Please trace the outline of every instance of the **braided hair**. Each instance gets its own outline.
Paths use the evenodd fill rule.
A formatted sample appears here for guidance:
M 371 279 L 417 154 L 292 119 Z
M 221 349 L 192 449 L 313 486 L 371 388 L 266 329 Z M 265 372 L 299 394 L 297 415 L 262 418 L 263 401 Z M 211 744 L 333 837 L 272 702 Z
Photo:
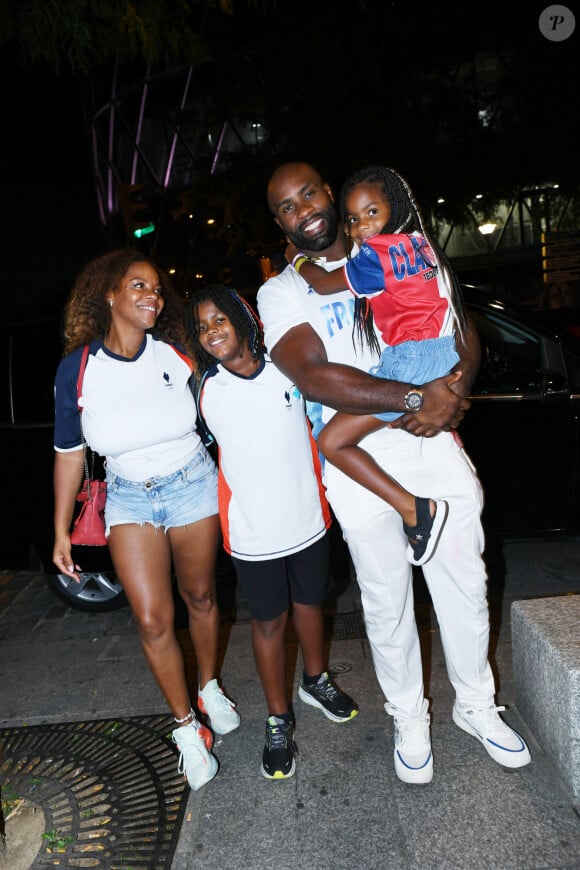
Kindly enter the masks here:
M 350 192 L 359 184 L 376 184 L 382 192 L 390 207 L 390 216 L 380 234 L 391 234 L 419 232 L 424 236 L 434 255 L 435 262 L 428 264 L 437 268 L 448 290 L 451 309 L 462 340 L 466 323 L 459 281 L 446 255 L 426 230 L 419 207 L 408 184 L 395 170 L 380 166 L 370 166 L 351 175 L 344 184 L 341 191 L 339 206 L 340 216 L 346 227 L 347 216 L 346 200 Z M 367 344 L 380 356 L 380 348 L 374 328 L 372 311 L 368 298 L 357 297 L 355 303 L 355 333 L 359 344 Z
M 209 367 L 215 364 L 215 358 L 206 352 L 201 345 L 199 339 L 199 325 L 198 306 L 204 302 L 211 302 L 228 317 L 240 342 L 246 341 L 255 360 L 264 353 L 264 337 L 262 324 L 253 308 L 234 290 L 222 285 L 210 285 L 195 292 L 186 309 L 186 327 L 189 335 L 197 365 L 196 374 L 198 381 Z

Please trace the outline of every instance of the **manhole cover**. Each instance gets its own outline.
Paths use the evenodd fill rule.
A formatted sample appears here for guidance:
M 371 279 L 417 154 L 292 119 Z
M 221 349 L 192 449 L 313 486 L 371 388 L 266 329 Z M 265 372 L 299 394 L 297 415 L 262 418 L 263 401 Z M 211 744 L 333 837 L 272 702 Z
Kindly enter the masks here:
M 360 639 L 366 637 L 366 632 L 364 624 L 364 620 L 361 613 L 354 611 L 337 613 L 331 616 L 328 623 L 330 632 L 331 639 L 336 640 Z
M 352 669 L 352 664 L 348 662 L 342 661 L 332 661 L 329 665 L 329 673 L 331 677 L 335 677 L 344 674 L 349 673 Z
M 8 795 L 32 801 L 43 809 L 45 820 L 44 835 L 39 842 L 39 851 L 29 870 L 52 867 L 67 868 L 101 868 L 105 870 L 169 870 L 185 809 L 188 785 L 177 771 L 177 754 L 169 735 L 174 724 L 170 716 L 152 716 L 0 729 L 0 779 L 3 803 Z

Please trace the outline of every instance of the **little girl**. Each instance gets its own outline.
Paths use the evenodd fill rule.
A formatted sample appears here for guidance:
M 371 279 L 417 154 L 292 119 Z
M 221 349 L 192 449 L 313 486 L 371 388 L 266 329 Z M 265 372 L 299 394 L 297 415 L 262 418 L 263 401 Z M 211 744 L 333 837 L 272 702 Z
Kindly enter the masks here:
M 356 296 L 355 323 L 359 336 L 381 355 L 380 364 L 370 372 L 377 376 L 414 385 L 405 398 L 406 411 L 417 413 L 422 407 L 421 384 L 449 373 L 459 361 L 455 343 L 455 330 L 463 331 L 464 319 L 459 299 L 458 283 L 446 259 L 429 238 L 413 195 L 405 180 L 394 171 L 383 167 L 370 167 L 355 174 L 346 181 L 341 194 L 340 210 L 346 233 L 360 248 L 342 269 L 328 272 L 290 244 L 285 257 L 318 294 L 331 294 L 347 288 Z M 361 439 L 401 415 L 396 412 L 357 416 L 338 412 L 318 435 L 318 444 L 324 456 L 346 474 L 390 504 L 401 515 L 405 533 L 409 539 L 408 558 L 412 564 L 423 565 L 434 553 L 447 517 L 447 502 L 414 496 L 383 471 L 359 445 Z M 374 321 L 386 346 L 381 352 L 373 326 Z
M 253 310 L 239 295 L 223 286 L 212 286 L 197 292 L 188 309 L 188 325 L 198 365 L 198 419 L 207 429 L 205 442 L 217 441 L 218 450 L 218 504 L 224 544 L 246 593 L 252 620 L 252 640 L 255 659 L 269 711 L 261 772 L 267 779 L 285 779 L 295 772 L 294 719 L 289 707 L 286 691 L 284 636 L 290 605 L 305 667 L 298 696 L 336 723 L 348 722 L 358 714 L 358 705 L 330 680 L 324 641 L 323 603 L 330 590 L 329 543 L 330 511 L 322 486 L 320 461 L 299 391 L 264 353 L 262 327 Z

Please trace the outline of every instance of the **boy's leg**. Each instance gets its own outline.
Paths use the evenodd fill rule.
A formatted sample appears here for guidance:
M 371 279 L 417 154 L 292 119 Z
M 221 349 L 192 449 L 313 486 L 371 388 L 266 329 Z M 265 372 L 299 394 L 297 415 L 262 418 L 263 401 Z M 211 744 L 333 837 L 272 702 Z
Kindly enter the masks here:
M 328 672 L 328 660 L 325 648 L 323 626 L 323 610 L 321 605 L 302 605 L 295 602 L 293 606 L 294 622 L 304 662 L 304 670 L 299 689 L 299 698 L 307 704 L 321 710 L 328 719 L 338 723 L 350 721 L 358 714 L 359 708 L 355 701 L 338 687 L 331 678 Z
M 265 743 L 262 756 L 261 772 L 264 777 L 273 780 L 290 778 L 295 773 L 295 758 L 296 748 L 293 738 L 294 723 L 293 716 L 289 711 L 286 688 L 285 658 L 285 643 L 284 636 L 287 620 L 288 610 L 270 621 L 252 619 L 252 636 L 254 655 L 269 713 L 265 728 Z
M 327 533 L 323 538 L 287 559 L 290 590 L 293 606 L 293 619 L 304 663 L 304 671 L 299 689 L 299 697 L 306 703 L 321 710 L 325 716 L 335 722 L 345 722 L 355 717 L 359 711 L 358 705 L 335 685 L 328 673 L 328 654 L 324 636 L 324 623 L 323 602 L 329 593 L 331 583 L 330 570 L 330 538 Z
M 304 672 L 307 676 L 317 676 L 328 669 L 328 658 L 324 640 L 324 617 L 322 605 L 305 605 L 294 601 L 293 606 L 293 621 L 303 658 Z
M 289 711 L 286 681 L 285 633 L 290 599 L 285 559 L 277 559 L 254 562 L 243 561 L 232 557 L 238 578 L 245 588 L 252 620 L 252 641 L 255 661 L 268 708 L 261 771 L 265 778 L 274 780 L 290 778 L 294 773 L 296 748 L 293 738 L 294 725 L 293 716 Z
M 285 647 L 284 637 L 287 622 L 288 610 L 272 620 L 252 619 L 252 639 L 253 649 L 256 665 L 264 693 L 269 714 L 279 716 L 289 712 L 286 688 Z

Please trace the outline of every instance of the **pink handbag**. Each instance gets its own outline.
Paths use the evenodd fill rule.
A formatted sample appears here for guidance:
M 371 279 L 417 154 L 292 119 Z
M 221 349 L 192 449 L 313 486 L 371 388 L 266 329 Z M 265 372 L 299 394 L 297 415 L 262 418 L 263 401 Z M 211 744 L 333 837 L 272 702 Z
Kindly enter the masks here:
M 89 546 L 103 546 L 107 544 L 107 539 L 105 535 L 105 520 L 104 513 L 106 498 L 106 481 L 92 480 L 87 476 L 83 488 L 76 497 L 77 501 L 83 504 L 73 526 L 71 537 L 71 543 L 76 545 Z
M 105 546 L 108 542 L 105 533 L 105 521 L 104 512 L 106 500 L 106 482 L 92 478 L 89 468 L 86 452 L 89 448 L 83 436 L 84 450 L 85 481 L 75 500 L 83 504 L 74 522 L 71 534 L 71 544 L 86 546 Z M 82 383 L 88 357 L 89 345 L 86 345 L 83 350 L 77 383 L 77 396 L 81 396 Z M 81 411 L 81 435 L 82 433 L 82 409 Z

